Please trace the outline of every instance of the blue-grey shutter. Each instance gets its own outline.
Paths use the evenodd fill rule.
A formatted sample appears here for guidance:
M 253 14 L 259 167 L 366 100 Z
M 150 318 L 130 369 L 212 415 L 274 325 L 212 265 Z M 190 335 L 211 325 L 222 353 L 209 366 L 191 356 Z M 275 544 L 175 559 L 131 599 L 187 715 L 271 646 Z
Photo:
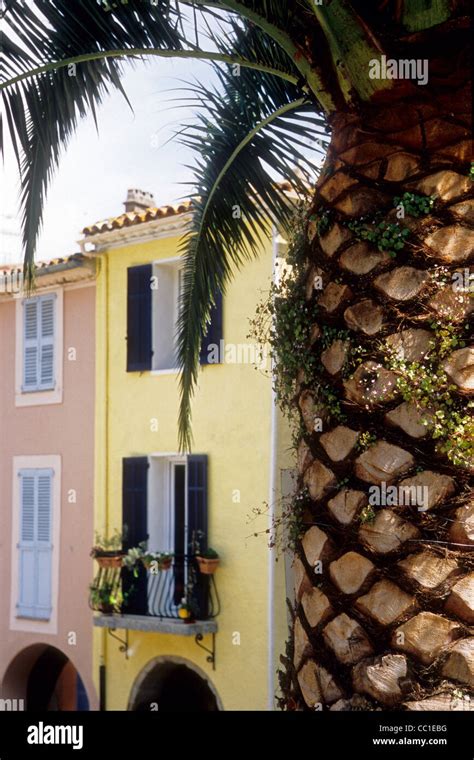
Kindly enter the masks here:
M 207 332 L 202 339 L 200 353 L 200 364 L 219 363 L 223 362 L 223 357 L 220 355 L 221 341 L 223 337 L 223 301 L 222 292 L 220 290 L 216 297 L 215 304 L 211 310 L 209 323 Z M 215 360 L 216 352 L 215 348 L 210 354 L 210 346 L 217 346 L 217 351 L 218 361 Z M 211 356 L 211 361 L 208 360 Z
M 39 298 L 40 325 L 39 338 L 39 387 L 41 390 L 54 388 L 55 379 L 54 376 L 54 352 L 55 330 L 55 295 L 50 295 Z
M 22 389 L 25 391 L 36 390 L 38 386 L 38 341 L 39 329 L 38 306 L 39 304 L 38 299 L 25 299 L 23 302 L 23 378 Z
M 123 458 L 122 503 L 122 528 L 124 536 L 123 547 L 125 551 L 148 539 L 147 511 L 148 491 L 147 485 L 149 464 L 147 457 Z M 127 597 L 123 606 L 123 611 L 132 614 L 146 614 L 148 609 L 147 598 L 147 573 L 141 562 L 138 567 L 138 578 L 125 568 L 122 572 L 122 588 Z
M 188 544 L 191 548 L 194 541 L 198 540 L 202 551 L 208 548 L 208 460 L 207 455 L 188 455 L 187 460 L 187 530 Z M 205 620 L 208 616 L 209 576 L 196 572 L 196 582 L 193 592 L 194 601 L 198 610 L 198 617 Z
M 37 522 L 36 545 L 38 586 L 37 584 L 36 617 L 49 620 L 51 612 L 52 561 L 52 474 L 45 471 L 40 471 L 37 476 Z
M 151 288 L 152 264 L 130 267 L 127 271 L 127 372 L 151 370 L 152 362 L 152 292 Z
M 20 473 L 20 528 L 19 555 L 19 598 L 17 606 L 18 614 L 23 617 L 42 619 L 49 619 L 51 614 L 52 552 L 51 534 L 52 530 L 52 483 L 53 473 L 49 470 L 25 470 Z

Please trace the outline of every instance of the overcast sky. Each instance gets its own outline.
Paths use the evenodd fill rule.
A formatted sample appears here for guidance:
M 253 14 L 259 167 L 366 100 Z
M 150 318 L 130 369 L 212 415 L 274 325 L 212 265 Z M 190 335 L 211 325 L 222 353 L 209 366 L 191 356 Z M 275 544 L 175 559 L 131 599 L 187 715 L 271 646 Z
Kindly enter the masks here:
M 192 108 L 181 108 L 171 102 L 174 98 L 184 96 L 176 90 L 183 85 L 181 78 L 190 82 L 194 78 L 209 82 L 212 75 L 209 66 L 202 62 L 177 60 L 171 61 L 159 60 L 129 68 L 122 82 L 133 106 L 134 114 L 119 93 L 112 93 L 98 111 L 99 135 L 91 118 L 84 119 L 63 155 L 49 191 L 44 212 L 44 224 L 37 250 L 37 260 L 70 255 L 78 250 L 77 240 L 83 227 L 100 219 L 122 213 L 127 188 L 134 187 L 153 192 L 158 206 L 178 200 L 188 191 L 180 183 L 191 180 L 192 172 L 184 166 L 192 162 L 192 153 L 175 141 L 164 145 L 170 137 L 192 114 Z M 14 263 L 22 260 L 18 214 L 18 178 L 14 159 L 10 151 L 2 170 L 2 188 L 0 230 L 0 263 Z

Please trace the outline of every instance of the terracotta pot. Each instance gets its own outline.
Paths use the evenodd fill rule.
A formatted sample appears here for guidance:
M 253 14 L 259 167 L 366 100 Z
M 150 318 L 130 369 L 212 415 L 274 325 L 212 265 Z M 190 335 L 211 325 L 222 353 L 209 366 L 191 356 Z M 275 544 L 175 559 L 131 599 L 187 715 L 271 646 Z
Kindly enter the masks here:
M 219 558 L 214 558 L 212 559 L 198 556 L 196 557 L 199 567 L 199 569 L 202 574 L 211 575 L 215 573 L 219 564 L 220 560 Z
M 171 558 L 166 560 L 158 561 L 158 566 L 159 570 L 164 571 L 169 570 L 171 567 L 172 563 L 172 559 Z
M 98 611 L 105 615 L 112 615 L 114 612 L 114 606 L 112 605 L 99 605 L 99 609 Z
M 114 552 L 106 553 L 105 552 L 94 556 L 100 568 L 118 568 L 122 567 L 122 563 L 123 553 L 118 553 Z

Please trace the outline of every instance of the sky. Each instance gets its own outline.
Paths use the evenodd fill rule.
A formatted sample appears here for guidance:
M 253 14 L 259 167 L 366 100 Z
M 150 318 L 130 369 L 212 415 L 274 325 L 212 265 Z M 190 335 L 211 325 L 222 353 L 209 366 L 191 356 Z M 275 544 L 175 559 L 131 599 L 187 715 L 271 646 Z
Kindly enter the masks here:
M 79 251 L 78 241 L 84 227 L 106 217 L 122 214 L 127 189 L 136 187 L 153 193 L 158 206 L 180 200 L 189 190 L 180 183 L 192 180 L 192 171 L 184 166 L 193 162 L 192 152 L 177 141 L 167 142 L 174 132 L 192 117 L 192 106 L 181 107 L 171 101 L 184 95 L 176 89 L 193 80 L 209 83 L 213 74 L 204 62 L 176 60 L 155 60 L 129 68 L 122 81 L 133 108 L 133 114 L 120 92 L 113 92 L 98 110 L 98 134 L 91 116 L 84 119 L 63 154 L 49 189 L 44 211 L 44 223 L 37 249 L 37 261 L 66 256 Z M 18 176 L 13 152 L 9 149 L 2 167 L 0 221 L 0 264 L 22 262 L 19 215 Z

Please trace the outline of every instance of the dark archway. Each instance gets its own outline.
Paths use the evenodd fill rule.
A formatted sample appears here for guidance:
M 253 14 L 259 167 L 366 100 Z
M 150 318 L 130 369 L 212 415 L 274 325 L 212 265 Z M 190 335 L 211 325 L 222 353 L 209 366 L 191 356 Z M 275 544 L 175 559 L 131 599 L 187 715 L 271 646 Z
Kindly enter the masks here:
M 156 662 L 149 668 L 136 689 L 131 701 L 129 709 L 133 711 L 144 711 L 148 712 L 155 710 L 162 712 L 199 712 L 218 711 L 219 707 L 217 698 L 207 679 L 186 664 L 173 661 Z
M 61 711 L 89 711 L 89 702 L 85 688 L 79 674 L 73 664 L 64 653 L 54 647 L 42 644 L 38 644 L 27 648 L 19 653 L 10 664 L 5 674 L 3 685 L 3 692 L 22 695 L 25 709 L 30 712 Z

